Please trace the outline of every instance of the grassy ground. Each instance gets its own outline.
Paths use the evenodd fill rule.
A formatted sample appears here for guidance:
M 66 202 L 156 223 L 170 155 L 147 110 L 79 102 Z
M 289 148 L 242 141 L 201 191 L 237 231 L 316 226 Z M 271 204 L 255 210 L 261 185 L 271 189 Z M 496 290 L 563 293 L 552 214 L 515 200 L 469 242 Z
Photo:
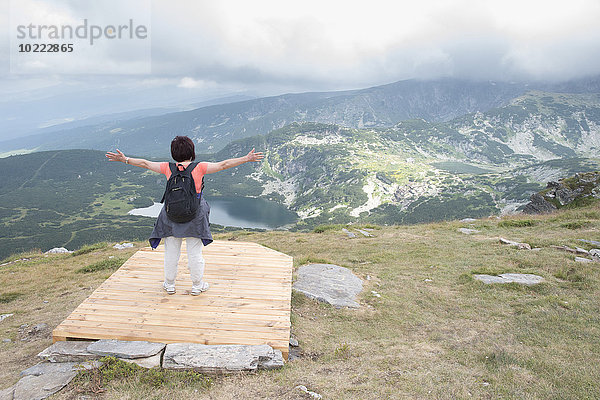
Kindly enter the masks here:
M 322 229 L 322 233 L 274 232 L 232 232 L 218 235 L 214 238 L 257 242 L 293 256 L 296 266 L 310 262 L 330 262 L 350 268 L 365 282 L 358 310 L 336 309 L 294 293 L 292 301 L 292 327 L 305 356 L 288 364 L 281 370 L 214 378 L 195 383 L 179 377 L 170 385 L 161 378 L 134 375 L 105 382 L 101 394 L 85 393 L 90 398 L 115 399 L 170 399 L 307 398 L 294 386 L 303 385 L 327 399 L 440 398 L 472 398 L 567 399 L 600 398 L 600 263 L 575 263 L 574 255 L 550 248 L 550 244 L 591 248 L 576 239 L 600 240 L 600 205 L 544 216 L 482 219 L 473 224 L 481 233 L 464 236 L 456 229 L 469 224 L 453 222 L 407 226 L 375 227 L 374 237 L 350 239 L 338 229 Z M 17 382 L 19 371 L 36 363 L 36 354 L 52 343 L 48 332 L 58 324 L 112 272 L 108 257 L 128 257 L 147 243 L 138 242 L 135 248 L 118 251 L 107 245 L 77 256 L 57 255 L 46 257 L 35 252 L 13 258 L 34 257 L 0 267 L 0 313 L 16 314 L 0 323 L 0 337 L 13 339 L 11 343 L 0 343 L 0 390 Z M 487 286 L 471 278 L 474 273 L 502 273 L 507 272 L 535 273 L 544 277 L 546 282 L 530 288 L 515 284 Z M 498 244 L 499 236 L 541 247 L 540 251 L 519 250 Z M 47 322 L 50 330 L 37 336 L 19 332 L 22 324 L 34 325 Z M 73 383 L 54 398 L 78 399 L 77 384 Z M 83 267 L 103 264 L 108 269 Z

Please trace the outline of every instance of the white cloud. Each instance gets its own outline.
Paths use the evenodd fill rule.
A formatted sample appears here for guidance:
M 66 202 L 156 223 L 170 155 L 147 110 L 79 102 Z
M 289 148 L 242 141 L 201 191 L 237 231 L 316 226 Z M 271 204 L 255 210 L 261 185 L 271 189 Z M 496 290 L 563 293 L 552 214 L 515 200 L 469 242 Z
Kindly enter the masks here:
M 205 88 L 211 84 L 207 82 L 202 80 L 196 80 L 190 77 L 185 77 L 180 80 L 180 81 L 177 86 L 181 88 L 196 89 Z
M 152 0 L 152 73 L 139 79 L 168 81 L 180 88 L 204 88 L 208 85 L 251 87 L 274 85 L 309 89 L 366 86 L 416 77 L 432 78 L 441 76 L 472 77 L 483 79 L 565 79 L 600 73 L 600 4 L 598 0 L 436 0 L 404 1 L 372 0 L 366 2 L 331 0 L 305 0 L 301 2 L 266 0 L 173 1 Z M 136 16 L 135 2 L 120 2 L 118 7 L 108 9 L 106 0 L 87 2 L 71 0 L 12 0 L 40 6 L 31 10 L 31 15 L 53 15 L 56 20 L 75 15 L 89 15 L 100 23 Z M 109 60 L 106 73 L 139 72 L 143 67 L 126 52 L 117 52 L 105 43 L 101 54 Z M 71 61 L 73 68 L 85 69 L 91 60 Z

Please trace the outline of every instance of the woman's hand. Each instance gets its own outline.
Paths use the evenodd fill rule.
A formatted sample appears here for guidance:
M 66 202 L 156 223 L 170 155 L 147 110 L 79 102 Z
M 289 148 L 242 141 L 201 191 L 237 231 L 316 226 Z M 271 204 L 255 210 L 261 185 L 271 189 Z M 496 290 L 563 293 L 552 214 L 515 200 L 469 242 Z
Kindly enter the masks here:
M 247 160 L 250 162 L 260 161 L 264 156 L 262 152 L 256 152 L 255 154 L 255 148 L 253 148 L 246 156 Z
M 117 150 L 118 154 L 116 153 L 108 152 L 107 151 L 106 156 L 109 160 L 110 161 L 117 161 L 124 162 L 126 161 L 126 157 L 118 148 Z

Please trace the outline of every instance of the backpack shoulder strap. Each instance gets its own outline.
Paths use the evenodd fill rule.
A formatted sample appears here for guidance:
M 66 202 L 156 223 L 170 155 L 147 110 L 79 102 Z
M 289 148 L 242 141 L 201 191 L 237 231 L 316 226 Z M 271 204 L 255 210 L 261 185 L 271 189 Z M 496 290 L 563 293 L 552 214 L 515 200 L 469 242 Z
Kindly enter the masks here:
M 194 169 L 199 163 L 200 162 L 191 162 L 186 168 L 186 172 L 189 172 L 191 174 Z
M 171 176 L 177 172 L 177 164 L 172 162 L 169 162 L 169 167 L 171 172 Z

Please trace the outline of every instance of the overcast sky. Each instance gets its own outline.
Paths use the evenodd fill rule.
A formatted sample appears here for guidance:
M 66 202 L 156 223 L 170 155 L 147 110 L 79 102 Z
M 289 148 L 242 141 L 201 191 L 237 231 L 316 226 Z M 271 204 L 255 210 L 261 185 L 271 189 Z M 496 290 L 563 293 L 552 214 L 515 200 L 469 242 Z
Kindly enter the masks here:
M 134 1 L 28 0 L 13 0 L 35 24 L 75 23 L 85 17 L 93 23 L 103 24 L 150 19 L 149 31 L 151 68 L 148 72 L 123 75 L 112 73 L 130 65 L 129 72 L 143 71 L 144 59 L 136 60 L 134 52 L 118 50 L 107 42 L 97 45 L 94 56 L 65 58 L 64 66 L 70 73 L 62 75 L 55 64 L 36 73 L 10 73 L 10 37 L 16 35 L 9 16 L 10 0 L 0 0 L 2 25 L 6 27 L 1 44 L 0 94 L 47 86 L 76 87 L 170 87 L 201 92 L 227 93 L 249 91 L 260 93 L 358 88 L 413 78 L 451 77 L 499 80 L 562 80 L 600 74 L 600 0 L 488 0 L 348 1 L 312 0 L 292 1 L 230 0 L 138 0 Z M 110 75 L 89 74 L 93 65 L 112 65 L 115 69 L 105 68 Z M 140 4 L 152 4 L 140 10 Z

